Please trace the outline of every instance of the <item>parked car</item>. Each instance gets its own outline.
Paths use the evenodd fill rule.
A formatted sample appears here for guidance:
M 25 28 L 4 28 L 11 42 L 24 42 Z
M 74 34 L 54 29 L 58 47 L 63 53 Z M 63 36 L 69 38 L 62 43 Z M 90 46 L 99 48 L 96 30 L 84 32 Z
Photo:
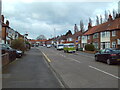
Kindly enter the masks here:
M 9 53 L 10 59 L 13 60 L 16 58 L 18 58 L 22 57 L 23 53 L 23 51 L 14 49 L 10 47 L 10 46 L 6 44 L 2 44 L 2 53 L 6 53 L 5 52 Z
M 56 48 L 58 49 L 56 50 L 63 50 L 64 46 L 64 44 L 58 44 Z
M 71 52 L 75 53 L 76 49 L 74 44 L 64 44 L 64 52 Z
M 120 63 L 120 49 L 112 48 L 106 48 L 108 49 L 104 49 L 100 51 L 95 54 L 95 59 L 96 61 L 100 61 L 105 62 L 110 65 L 110 64 L 119 63 Z
M 9 54 L 9 58 L 10 62 L 16 59 L 16 50 L 12 49 L 5 44 L 1 44 L 2 48 L 1 48 L 2 50 L 2 54 L 8 53 Z
M 53 46 L 51 44 L 47 44 L 47 48 L 49 48 Z

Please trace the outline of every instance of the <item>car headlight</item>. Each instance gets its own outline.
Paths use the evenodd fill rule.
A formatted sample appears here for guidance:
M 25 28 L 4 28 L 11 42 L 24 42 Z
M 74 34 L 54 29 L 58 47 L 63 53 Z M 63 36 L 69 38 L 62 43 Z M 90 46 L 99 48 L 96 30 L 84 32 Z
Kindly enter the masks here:
M 22 53 L 22 51 L 17 50 L 17 53 Z

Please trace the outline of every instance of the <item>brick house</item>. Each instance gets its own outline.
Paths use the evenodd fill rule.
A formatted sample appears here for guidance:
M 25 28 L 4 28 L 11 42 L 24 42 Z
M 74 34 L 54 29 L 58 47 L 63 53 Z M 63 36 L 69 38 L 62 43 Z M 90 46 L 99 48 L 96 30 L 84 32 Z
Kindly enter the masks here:
M 102 24 L 95 26 L 94 26 L 89 29 L 84 33 L 83 37 L 86 37 L 86 41 L 87 42 L 83 41 L 88 44 L 92 43 L 95 47 L 97 49 L 112 48 L 120 48 L 120 17 L 115 19 L 116 20 L 113 20 L 111 15 L 109 15 L 109 17 L 108 22 L 106 22 Z

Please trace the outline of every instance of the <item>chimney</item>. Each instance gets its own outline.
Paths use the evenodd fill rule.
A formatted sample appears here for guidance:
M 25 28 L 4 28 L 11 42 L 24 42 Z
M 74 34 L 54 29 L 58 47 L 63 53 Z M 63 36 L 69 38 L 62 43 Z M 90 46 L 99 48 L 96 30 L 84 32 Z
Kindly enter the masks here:
M 109 21 L 113 20 L 112 16 L 111 15 L 110 13 L 108 20 Z
M 4 22 L 4 15 L 1 15 L 2 21 L 3 24 Z
M 9 22 L 10 21 L 6 20 L 6 25 L 9 26 Z
M 88 31 L 91 27 L 92 29 L 92 26 L 89 22 L 88 24 Z

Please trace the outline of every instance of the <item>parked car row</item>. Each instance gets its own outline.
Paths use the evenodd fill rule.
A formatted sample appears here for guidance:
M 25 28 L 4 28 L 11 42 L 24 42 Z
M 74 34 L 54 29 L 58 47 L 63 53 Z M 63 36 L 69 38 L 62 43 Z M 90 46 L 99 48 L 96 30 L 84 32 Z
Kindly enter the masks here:
M 8 53 L 9 55 L 9 60 L 12 61 L 16 59 L 17 58 L 21 58 L 23 54 L 23 51 L 14 49 L 9 46 L 10 45 L 5 44 L 1 44 L 2 49 L 1 47 L 2 53 L 3 54 Z
M 66 44 L 59 44 L 55 45 L 55 48 L 58 50 L 64 50 L 65 54 L 67 51 L 67 53 L 72 52 L 70 53 L 75 53 L 76 49 L 74 44 L 72 43 L 68 43 Z M 47 44 L 46 47 L 49 48 L 53 46 L 51 44 Z

